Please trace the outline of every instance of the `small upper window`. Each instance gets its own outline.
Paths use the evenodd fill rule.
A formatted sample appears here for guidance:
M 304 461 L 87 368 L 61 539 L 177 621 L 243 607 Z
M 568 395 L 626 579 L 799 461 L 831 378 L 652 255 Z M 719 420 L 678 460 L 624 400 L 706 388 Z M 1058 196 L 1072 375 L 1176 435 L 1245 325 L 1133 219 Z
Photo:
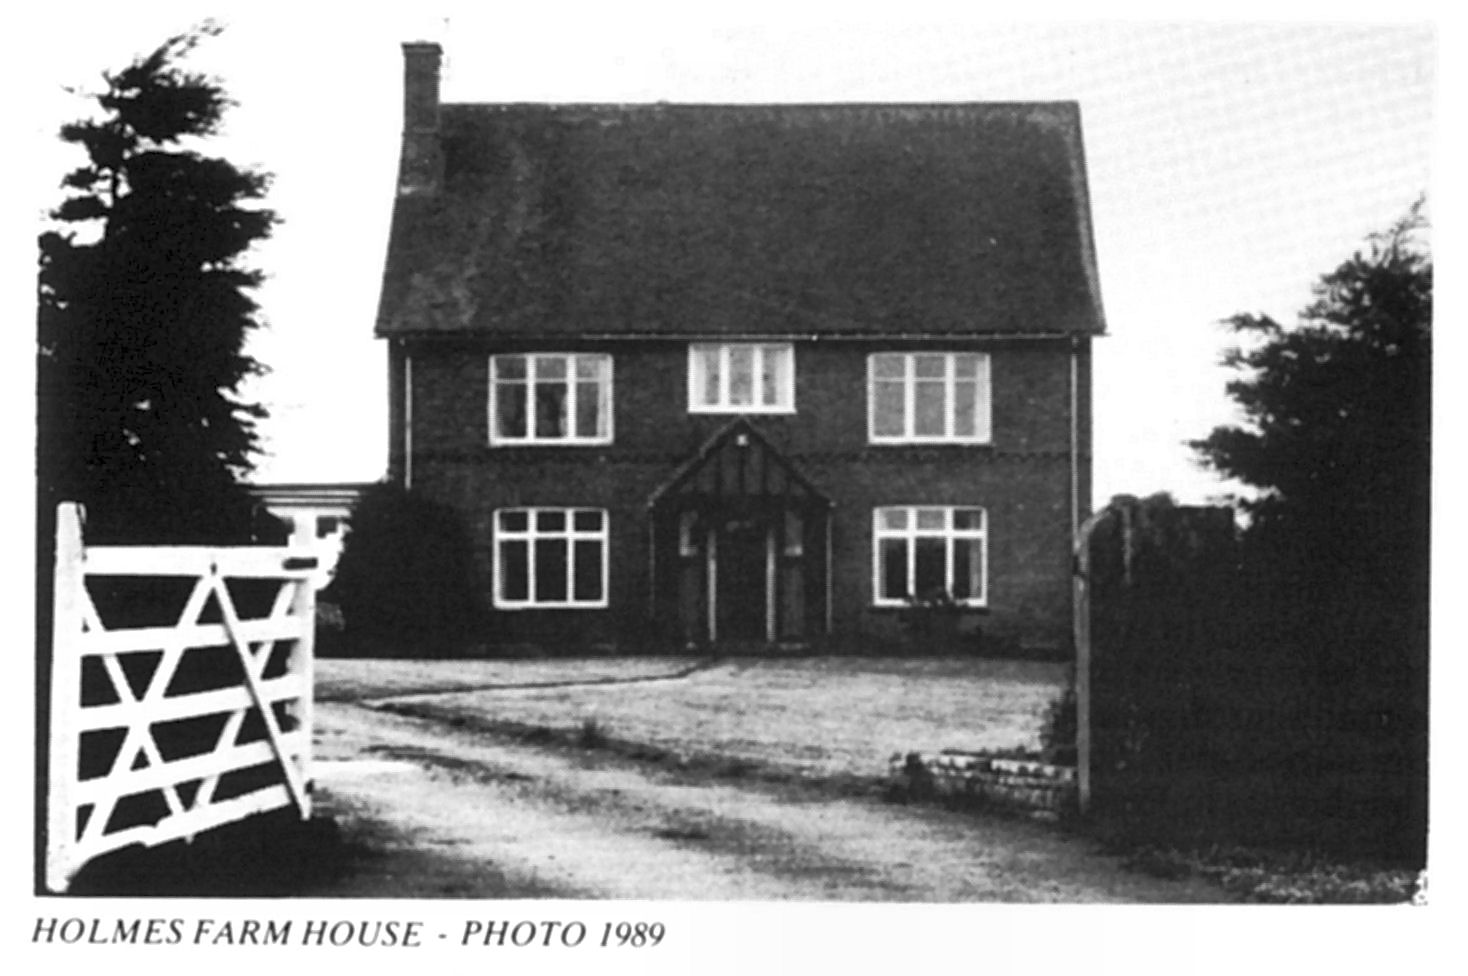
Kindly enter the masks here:
M 490 357 L 489 440 L 492 445 L 546 444 L 551 445 L 602 444 L 611 443 L 612 364 L 610 355 L 582 353 L 529 354 L 503 354 Z
M 869 420 L 870 440 L 875 443 L 988 443 L 991 437 L 989 356 L 984 353 L 913 352 L 872 354 L 869 363 Z
M 734 343 L 730 344 L 695 344 L 690 347 L 689 368 L 689 411 L 696 413 L 788 413 L 794 411 L 794 353 L 791 344 Z

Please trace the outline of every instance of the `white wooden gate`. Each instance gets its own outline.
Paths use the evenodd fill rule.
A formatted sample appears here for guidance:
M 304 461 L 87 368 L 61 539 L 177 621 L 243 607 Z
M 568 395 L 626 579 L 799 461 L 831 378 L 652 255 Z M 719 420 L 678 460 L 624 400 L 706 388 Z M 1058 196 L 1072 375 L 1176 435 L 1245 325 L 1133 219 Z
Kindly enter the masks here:
M 315 606 L 315 556 L 309 549 L 265 547 L 85 547 L 80 505 L 58 506 L 51 678 L 45 885 L 61 893 L 85 862 L 133 843 L 151 846 L 197 834 L 266 811 L 293 806 L 303 820 L 310 817 L 309 781 Z M 169 606 L 153 609 L 168 616 L 167 624 L 115 626 L 103 617 L 136 617 L 135 608 L 99 607 L 98 594 L 118 586 L 147 587 L 139 579 L 161 581 L 181 603 L 175 618 Z

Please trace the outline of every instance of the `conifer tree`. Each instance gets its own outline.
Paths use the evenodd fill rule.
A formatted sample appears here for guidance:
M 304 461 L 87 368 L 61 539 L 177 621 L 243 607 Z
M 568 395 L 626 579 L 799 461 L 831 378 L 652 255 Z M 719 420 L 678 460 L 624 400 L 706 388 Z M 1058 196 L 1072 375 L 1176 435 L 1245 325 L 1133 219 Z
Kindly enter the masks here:
M 1263 315 L 1237 315 L 1229 322 L 1245 341 L 1224 359 L 1239 375 L 1227 387 L 1246 418 L 1242 425 L 1220 427 L 1194 445 L 1209 466 L 1258 489 L 1257 497 L 1245 503 L 1253 521 L 1246 538 L 1256 555 L 1281 575 L 1281 582 L 1318 601 L 1335 593 L 1350 601 L 1386 602 L 1397 616 L 1415 612 L 1426 596 L 1431 448 L 1433 264 L 1425 239 L 1426 224 L 1420 200 L 1407 215 L 1317 282 L 1314 302 L 1301 312 L 1297 324 L 1288 328 Z
M 269 177 L 207 154 L 202 143 L 217 132 L 230 101 L 217 81 L 178 65 L 217 26 L 207 25 L 168 41 L 120 71 L 104 73 L 105 90 L 91 95 L 101 113 L 61 127 L 60 139 L 85 151 L 86 163 L 64 176 L 64 201 L 51 213 L 57 225 L 40 236 L 38 343 L 38 502 L 43 526 L 59 500 L 80 500 L 88 506 L 88 539 L 94 542 L 241 542 L 249 538 L 252 502 L 237 480 L 251 468 L 264 408 L 241 397 L 240 385 L 264 368 L 245 351 L 247 336 L 261 324 L 253 294 L 263 276 L 243 263 L 252 244 L 268 236 L 276 217 L 261 205 Z
M 1374 849 L 1423 864 L 1427 831 L 1428 642 L 1431 491 L 1433 264 L 1421 200 L 1403 218 L 1316 282 L 1313 301 L 1289 328 L 1259 315 L 1238 315 L 1230 321 L 1244 340 L 1224 360 L 1238 372 L 1227 388 L 1244 413 L 1243 424 L 1220 427 L 1194 445 L 1208 465 L 1259 490 L 1244 506 L 1251 517 L 1243 539 L 1248 600 L 1239 607 L 1241 634 L 1229 652 L 1229 664 L 1240 676 L 1266 665 L 1274 682 L 1298 682 L 1299 715 L 1271 731 L 1271 739 L 1335 790 L 1349 776 L 1362 788 L 1318 825 L 1323 835 L 1353 836 L 1356 850 Z

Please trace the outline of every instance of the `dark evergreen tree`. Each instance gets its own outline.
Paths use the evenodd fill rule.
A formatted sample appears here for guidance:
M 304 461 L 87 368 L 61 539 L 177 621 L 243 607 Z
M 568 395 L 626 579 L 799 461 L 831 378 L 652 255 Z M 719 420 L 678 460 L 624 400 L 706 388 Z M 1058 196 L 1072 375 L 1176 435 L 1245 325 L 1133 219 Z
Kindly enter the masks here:
M 1406 216 L 1316 283 L 1314 300 L 1290 329 L 1262 316 L 1239 315 L 1230 322 L 1248 341 L 1225 358 L 1241 374 L 1227 388 L 1246 416 L 1243 426 L 1220 427 L 1194 445 L 1209 466 L 1260 490 L 1244 507 L 1252 517 L 1243 539 L 1246 596 L 1239 615 L 1236 664 L 1242 671 L 1269 664 L 1278 680 L 1295 682 L 1296 716 L 1270 732 L 1300 750 L 1304 768 L 1335 796 L 1330 812 L 1310 821 L 1322 836 L 1347 841 L 1356 852 L 1376 851 L 1420 863 L 1425 854 L 1426 822 L 1433 268 L 1420 201 Z
M 1425 239 L 1426 224 L 1420 201 L 1404 218 L 1317 282 L 1314 302 L 1300 313 L 1298 325 L 1287 329 L 1266 316 L 1240 314 L 1229 322 L 1247 341 L 1226 354 L 1225 363 L 1240 372 L 1227 391 L 1244 411 L 1245 425 L 1218 428 L 1194 445 L 1209 466 L 1260 490 L 1257 498 L 1243 503 L 1252 518 L 1246 537 L 1256 572 L 1270 576 L 1286 595 L 1307 604 L 1355 604 L 1425 624 L 1429 522 L 1433 265 Z
M 269 177 L 201 152 L 201 141 L 217 132 L 230 101 L 217 81 L 181 68 L 178 62 L 217 28 L 209 25 L 174 38 L 119 72 L 104 74 L 105 90 L 93 96 L 101 115 L 62 126 L 61 139 L 84 150 L 88 161 L 62 180 L 67 196 L 52 215 L 60 226 L 40 237 L 38 349 L 38 496 L 43 526 L 58 500 L 81 500 L 88 507 L 90 541 L 167 543 L 248 541 L 252 504 L 237 479 L 251 467 L 263 408 L 240 397 L 240 384 L 264 368 L 245 352 L 246 336 L 261 323 L 252 293 L 263 277 L 241 261 L 252 244 L 268 236 L 276 217 L 261 205 Z

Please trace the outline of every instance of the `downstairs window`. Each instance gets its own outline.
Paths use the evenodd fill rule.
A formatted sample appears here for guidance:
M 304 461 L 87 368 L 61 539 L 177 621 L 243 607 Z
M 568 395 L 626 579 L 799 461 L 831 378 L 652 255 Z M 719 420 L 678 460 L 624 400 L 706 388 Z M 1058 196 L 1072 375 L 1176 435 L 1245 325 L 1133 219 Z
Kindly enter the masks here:
M 501 609 L 560 608 L 603 608 L 607 606 L 608 546 L 608 515 L 606 510 L 578 508 L 517 508 L 496 510 L 494 528 L 494 607 Z
M 928 600 L 947 593 L 958 605 L 985 606 L 987 598 L 987 533 L 985 509 L 974 507 L 908 506 L 875 509 L 873 541 L 874 604 L 878 606 L 903 606 L 911 599 Z

